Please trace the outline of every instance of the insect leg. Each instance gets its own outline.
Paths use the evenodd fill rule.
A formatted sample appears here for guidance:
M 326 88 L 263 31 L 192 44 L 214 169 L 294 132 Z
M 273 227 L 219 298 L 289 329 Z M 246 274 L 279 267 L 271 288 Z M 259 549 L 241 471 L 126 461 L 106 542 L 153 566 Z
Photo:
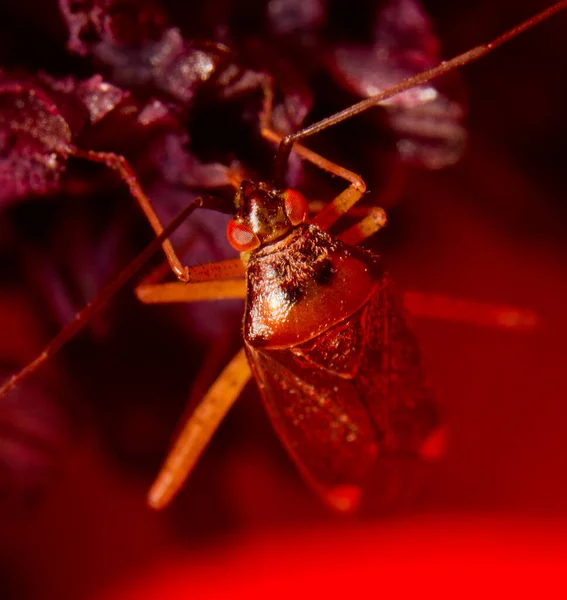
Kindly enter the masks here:
M 186 271 L 188 275 L 189 284 L 200 282 L 242 278 L 245 273 L 244 267 L 240 258 L 235 258 L 212 263 L 208 263 L 187 267 Z M 162 281 L 169 272 L 169 265 L 164 263 L 152 271 L 143 279 L 142 284 L 154 284 Z
M 187 422 L 186 422 L 149 493 L 148 499 L 150 506 L 156 509 L 166 506 L 177 492 L 194 467 L 201 454 L 224 417 L 239 395 L 251 376 L 251 372 L 244 349 L 241 349 L 225 368 L 221 374 L 210 388 Z
M 366 190 L 366 184 L 360 176 L 345 168 L 332 162 L 297 142 L 292 149 L 300 156 L 320 168 L 349 182 L 350 186 L 330 203 L 325 206 L 314 219 L 313 223 L 317 225 L 322 229 L 328 229 L 362 197 Z M 271 123 L 271 116 L 273 108 L 273 84 L 267 80 L 263 86 L 264 99 L 262 110 L 259 117 L 261 133 L 264 138 L 277 144 L 281 143 L 284 137 L 273 129 Z
M 434 319 L 471 324 L 477 326 L 505 329 L 528 332 L 535 330 L 541 323 L 541 317 L 532 310 L 505 305 L 497 305 L 473 300 L 454 298 L 438 294 L 425 293 L 414 291 L 406 291 L 403 296 L 404 308 L 415 317 L 421 318 Z
M 99 152 L 73 148 L 73 156 L 95 162 L 101 163 L 116 172 L 128 187 L 131 193 L 142 209 L 147 219 L 154 231 L 158 236 L 163 232 L 164 226 L 152 206 L 148 197 L 144 192 L 137 178 L 128 162 L 123 156 L 109 152 Z M 165 239 L 162 243 L 162 247 L 173 272 L 180 281 L 187 281 L 187 271 L 181 262 L 169 240 Z
M 173 498 L 193 468 L 204 448 L 229 409 L 250 377 L 250 370 L 243 350 L 241 351 L 225 369 L 202 399 L 193 413 L 189 416 L 149 494 L 149 504 L 156 509 L 163 507 Z M 136 287 L 135 292 L 140 301 L 151 304 L 159 303 L 191 302 L 229 298 L 246 298 L 246 287 L 242 262 L 239 258 L 188 267 L 187 272 L 189 283 L 177 282 L 158 283 L 166 273 L 160 266 Z M 193 406 L 192 400 L 198 397 L 211 370 L 217 365 L 219 347 L 205 358 L 205 367 L 200 369 L 199 375 L 194 383 L 188 405 Z
M 160 303 L 193 302 L 237 298 L 246 299 L 246 284 L 245 279 L 233 279 L 185 284 L 181 282 L 170 282 L 158 284 L 142 284 L 135 289 L 136 296 L 141 302 L 149 304 Z
M 295 143 L 359 114 L 405 91 L 432 80 L 451 71 L 481 58 L 508 41 L 567 7 L 567 0 L 561 0 L 505 32 L 490 42 L 475 47 L 449 60 L 443 61 L 437 66 L 407 78 L 395 85 L 382 91 L 322 120 L 312 124 L 297 132 L 286 136 L 281 140 L 276 157 L 275 175 L 276 181 L 281 179 L 286 167 L 289 155 Z
M 100 311 L 116 292 L 132 278 L 146 263 L 155 253 L 171 233 L 197 208 L 202 207 L 202 200 L 198 199 L 187 207 L 132 261 L 88 304 L 48 343 L 40 354 L 27 365 L 0 386 L 0 399 L 7 395 L 10 391 L 38 369 L 53 356 L 88 323 L 91 318 Z
M 351 245 L 356 245 L 364 241 L 386 225 L 387 219 L 384 209 L 377 207 L 370 207 L 367 215 L 362 219 L 346 230 L 338 237 L 344 242 Z
M 188 283 L 178 282 L 161 282 L 166 272 L 162 267 L 169 265 L 161 265 L 147 276 L 135 289 L 135 293 L 140 301 L 146 303 L 164 303 L 189 302 L 233 298 L 246 298 L 246 289 L 244 277 L 245 272 L 241 259 L 237 258 L 187 267 Z
M 293 149 L 299 156 L 325 171 L 342 178 L 349 182 L 350 186 L 322 209 L 315 217 L 312 222 L 323 230 L 330 228 L 338 219 L 352 208 L 362 197 L 366 190 L 366 184 L 360 176 L 345 168 L 332 162 L 300 144 L 295 144 Z M 268 140 L 278 143 L 284 138 L 272 129 L 268 127 L 262 126 L 262 135 Z
M 407 79 L 379 93 L 292 134 L 281 136 L 270 129 L 271 96 L 265 98 L 264 113 L 261 117 L 262 133 L 265 137 L 279 144 L 275 164 L 275 180 L 277 185 L 281 185 L 291 150 L 295 148 L 298 154 L 322 168 L 351 182 L 351 187 L 340 195 L 317 216 L 313 222 L 323 229 L 327 229 L 343 214 L 358 201 L 367 188 L 361 178 L 353 173 L 326 160 L 297 143 L 301 140 L 315 134 L 363 112 L 407 90 L 436 78 L 456 68 L 463 66 L 484 56 L 496 48 L 563 9 L 567 8 L 567 0 L 561 0 L 544 10 L 514 27 L 487 44 L 480 45 L 447 61 L 443 61 L 437 66 Z

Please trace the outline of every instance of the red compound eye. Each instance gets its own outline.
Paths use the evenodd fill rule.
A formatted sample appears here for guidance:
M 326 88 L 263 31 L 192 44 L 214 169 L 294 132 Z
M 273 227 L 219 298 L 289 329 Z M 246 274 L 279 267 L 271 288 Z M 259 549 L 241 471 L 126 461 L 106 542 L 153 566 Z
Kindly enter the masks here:
M 285 209 L 290 222 L 295 226 L 304 222 L 308 214 L 308 205 L 306 200 L 302 194 L 294 190 L 286 190 L 283 195 L 285 204 Z
M 243 252 L 252 250 L 256 248 L 260 245 L 260 241 L 254 232 L 247 226 L 232 220 L 228 223 L 227 230 L 227 238 L 232 247 L 239 252 Z

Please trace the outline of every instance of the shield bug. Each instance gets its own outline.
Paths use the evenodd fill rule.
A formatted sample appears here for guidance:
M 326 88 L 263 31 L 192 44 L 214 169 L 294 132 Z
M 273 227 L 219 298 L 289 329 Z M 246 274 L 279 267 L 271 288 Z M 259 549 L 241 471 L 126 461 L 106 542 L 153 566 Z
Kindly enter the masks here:
M 430 455 L 439 448 L 439 417 L 421 370 L 416 340 L 408 327 L 389 278 L 377 256 L 356 246 L 385 225 L 384 211 L 371 207 L 362 219 L 336 237 L 327 231 L 361 199 L 367 187 L 359 176 L 297 144 L 301 140 L 476 59 L 567 6 L 563 0 L 507 32 L 489 44 L 479 46 L 319 122 L 284 138 L 270 128 L 271 96 L 267 90 L 261 124 L 264 137 L 279 144 L 272 182 L 248 182 L 234 172 L 233 178 L 237 193 L 226 236 L 241 258 L 185 268 L 170 247 L 166 254 L 179 282 L 161 283 L 150 278 L 137 287 L 137 296 L 147 304 L 227 298 L 246 298 L 243 331 L 245 346 L 228 364 L 185 424 L 150 494 L 150 504 L 157 508 L 168 503 L 188 475 L 219 424 L 250 378 L 254 377 L 277 432 L 304 477 L 329 505 L 344 512 L 356 508 L 365 478 L 380 452 Z M 201 200 L 192 205 L 165 230 L 155 216 L 152 222 L 159 237 L 52 342 L 43 353 L 0 388 L 0 397 L 35 370 L 67 341 L 157 249 L 185 217 L 198 207 L 214 208 L 214 200 Z M 296 191 L 285 189 L 283 182 L 288 158 L 292 148 L 303 158 L 350 183 L 348 187 L 309 221 L 307 200 Z M 125 180 L 138 200 L 145 197 L 132 172 L 124 165 Z M 84 152 L 82 156 L 98 161 L 102 156 Z

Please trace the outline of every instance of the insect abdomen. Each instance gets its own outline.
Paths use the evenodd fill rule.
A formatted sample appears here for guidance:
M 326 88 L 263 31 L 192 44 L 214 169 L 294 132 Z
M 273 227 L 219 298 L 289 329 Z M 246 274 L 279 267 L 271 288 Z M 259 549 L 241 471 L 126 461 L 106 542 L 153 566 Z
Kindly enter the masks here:
M 425 383 L 417 340 L 407 325 L 390 278 L 385 274 L 377 283 L 368 301 L 355 313 L 318 336 L 289 350 L 301 361 L 312 368 L 351 381 L 353 386 L 352 393 L 367 408 L 383 451 L 395 454 L 418 454 L 423 443 L 439 424 L 438 410 L 432 395 Z

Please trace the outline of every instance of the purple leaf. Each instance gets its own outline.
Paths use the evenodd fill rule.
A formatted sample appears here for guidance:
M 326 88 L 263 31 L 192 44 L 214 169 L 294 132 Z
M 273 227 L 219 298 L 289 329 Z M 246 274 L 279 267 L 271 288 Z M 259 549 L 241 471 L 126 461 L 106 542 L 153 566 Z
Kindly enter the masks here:
M 60 9 L 69 29 L 68 49 L 73 52 L 84 56 L 90 53 L 97 44 L 104 43 L 113 45 L 138 46 L 159 38 L 165 26 L 166 18 L 158 4 L 150 0 L 142 2 L 135 0 L 59 0 Z
M 66 415 L 44 389 L 30 384 L 26 383 L 16 389 L 0 403 L 0 497 L 4 499 L 39 491 L 49 482 L 61 461 L 70 437 L 70 430 Z M 0 375 L 3 381 L 12 371 L 5 366 L 0 368 Z
M 323 0 L 269 0 L 267 7 L 267 15 L 270 28 L 277 36 L 285 36 L 303 34 L 312 34 L 324 26 L 326 18 L 326 2 Z
M 345 45 L 337 47 L 333 52 L 332 71 L 336 79 L 361 97 L 369 97 L 396 85 L 406 78 L 439 64 L 439 42 L 432 32 L 431 23 L 417 0 L 391 0 L 376 15 L 373 46 Z M 396 95 L 381 104 L 386 110 L 389 123 L 398 138 L 397 147 L 403 160 L 432 169 L 441 168 L 459 161 L 465 146 L 467 135 L 461 123 L 464 116 L 464 108 L 443 91 L 447 80 L 443 80 L 421 85 Z M 451 75 L 450 79 L 455 80 L 456 76 Z
M 72 131 L 70 126 L 56 104 L 42 88 L 30 82 L 19 82 L 2 77 L 0 81 L 0 202 L 6 202 L 30 193 L 45 194 L 57 188 L 59 177 L 65 166 L 70 150 Z
M 206 164 L 201 162 L 186 149 L 188 145 L 188 136 L 175 134 L 172 133 L 161 137 L 151 149 L 152 161 L 157 164 L 164 180 L 171 184 L 179 184 L 191 188 L 212 188 L 230 185 L 229 168 L 219 163 L 212 163 Z M 182 209 L 181 205 L 178 210 Z
M 129 92 L 123 90 L 109 83 L 104 81 L 100 75 L 95 75 L 89 79 L 78 83 L 76 89 L 76 94 L 88 111 L 90 123 L 95 124 L 105 117 L 109 113 L 113 110 L 124 100 L 129 97 Z

